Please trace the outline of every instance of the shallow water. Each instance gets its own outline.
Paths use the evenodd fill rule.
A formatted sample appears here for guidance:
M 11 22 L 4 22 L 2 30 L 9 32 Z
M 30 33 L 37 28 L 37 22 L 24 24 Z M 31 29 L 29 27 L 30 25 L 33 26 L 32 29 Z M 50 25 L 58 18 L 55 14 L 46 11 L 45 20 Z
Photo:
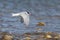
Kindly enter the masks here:
M 44 32 L 56 32 L 60 33 L 60 0 L 48 0 L 50 1 L 46 0 L 47 1 L 41 0 L 24 0 L 26 1 L 22 0 L 14 0 L 16 1 L 12 0 L 5 0 L 7 1 L 0 0 L 0 31 L 4 31 L 2 32 L 6 31 L 12 33 L 22 33 L 20 34 L 27 32 L 33 32 L 38 31 L 37 29 L 36 31 L 36 28 L 40 28 L 43 30 L 39 30 L 41 32 L 43 31 Z M 19 17 L 12 17 L 12 15 L 10 14 L 14 13 L 18 13 L 22 11 L 25 11 L 26 10 L 33 14 L 30 18 L 30 23 L 28 28 L 24 28 L 26 27 L 21 23 L 20 24 L 20 20 Z M 39 22 L 45 22 L 46 24 L 46 25 L 42 27 L 40 26 L 41 27 L 36 26 L 36 22 L 37 24 Z M 40 19 L 37 19 L 38 18 Z

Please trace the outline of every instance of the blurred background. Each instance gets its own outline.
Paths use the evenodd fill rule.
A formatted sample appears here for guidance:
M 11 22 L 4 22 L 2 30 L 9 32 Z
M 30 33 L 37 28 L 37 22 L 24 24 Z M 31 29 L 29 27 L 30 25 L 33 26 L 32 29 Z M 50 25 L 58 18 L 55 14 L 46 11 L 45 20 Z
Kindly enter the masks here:
M 17 33 L 22 33 L 29 32 L 33 32 L 37 31 L 36 28 L 40 28 L 43 29 L 38 31 L 43 32 L 56 32 L 60 33 L 60 0 L 0 0 L 0 31 L 4 32 Z M 28 11 L 33 14 L 30 18 L 30 21 L 29 28 L 25 28 L 25 27 L 20 21 L 19 17 L 12 17 L 12 13 L 19 13 L 23 11 Z M 36 22 L 37 24 L 39 22 L 45 22 L 46 25 L 44 26 L 36 26 Z

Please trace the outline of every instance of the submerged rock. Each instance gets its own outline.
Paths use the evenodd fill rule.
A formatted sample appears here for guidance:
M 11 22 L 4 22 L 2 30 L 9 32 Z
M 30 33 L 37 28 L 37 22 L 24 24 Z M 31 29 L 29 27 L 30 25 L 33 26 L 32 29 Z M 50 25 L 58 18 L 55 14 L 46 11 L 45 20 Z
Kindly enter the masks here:
M 31 40 L 31 38 L 30 37 L 27 37 L 23 38 L 23 40 Z
M 45 26 L 45 23 L 43 22 L 39 22 L 38 21 L 37 26 Z

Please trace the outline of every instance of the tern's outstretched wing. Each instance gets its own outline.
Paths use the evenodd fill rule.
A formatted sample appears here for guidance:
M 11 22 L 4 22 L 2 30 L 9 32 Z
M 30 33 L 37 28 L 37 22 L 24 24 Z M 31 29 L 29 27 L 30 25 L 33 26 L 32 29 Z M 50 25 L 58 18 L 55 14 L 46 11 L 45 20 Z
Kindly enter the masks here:
M 29 24 L 29 15 L 23 14 L 25 15 L 20 15 L 23 17 L 23 21 L 26 26 L 30 25 Z
M 29 24 L 29 17 L 25 17 L 24 22 L 27 27 Z
M 21 15 L 20 17 L 20 22 L 23 23 L 24 21 L 23 17 Z

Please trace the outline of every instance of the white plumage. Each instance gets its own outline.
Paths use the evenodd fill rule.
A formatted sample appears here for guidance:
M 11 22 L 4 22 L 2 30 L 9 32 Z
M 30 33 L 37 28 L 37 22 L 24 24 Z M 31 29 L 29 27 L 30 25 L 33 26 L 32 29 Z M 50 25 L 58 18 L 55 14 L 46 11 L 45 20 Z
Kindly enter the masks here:
M 12 12 L 12 16 L 20 16 L 21 18 L 21 23 L 23 20 L 23 22 L 27 27 L 29 24 L 29 12 L 23 11 L 25 12 L 15 13 L 17 14 L 13 13 Z

